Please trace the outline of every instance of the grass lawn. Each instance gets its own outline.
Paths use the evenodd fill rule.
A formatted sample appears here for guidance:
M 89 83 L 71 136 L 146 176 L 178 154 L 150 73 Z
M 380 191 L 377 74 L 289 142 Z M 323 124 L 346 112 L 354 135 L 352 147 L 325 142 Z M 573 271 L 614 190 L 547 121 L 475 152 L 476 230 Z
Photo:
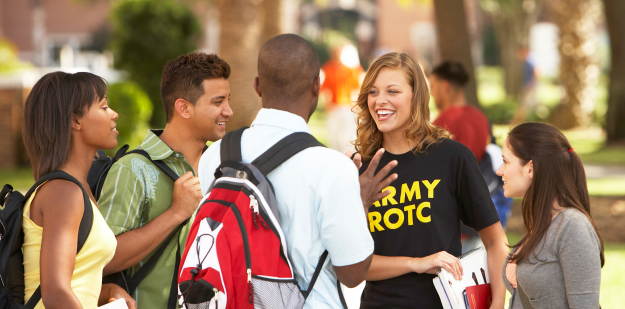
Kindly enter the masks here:
M 14 169 L 0 169 L 0 186 L 4 186 L 6 184 L 12 185 L 15 190 L 20 190 L 24 195 L 26 192 L 35 182 L 33 178 L 32 171 L 29 167 L 22 167 Z
M 611 309 L 622 308 L 623 304 L 623 291 L 625 291 L 625 277 L 622 275 L 625 274 L 625 244 L 605 244 L 604 252 L 606 262 L 602 270 L 600 297 L 600 302 L 603 309 Z M 510 244 L 515 244 L 520 239 L 521 235 L 511 233 L 507 233 L 508 239 Z

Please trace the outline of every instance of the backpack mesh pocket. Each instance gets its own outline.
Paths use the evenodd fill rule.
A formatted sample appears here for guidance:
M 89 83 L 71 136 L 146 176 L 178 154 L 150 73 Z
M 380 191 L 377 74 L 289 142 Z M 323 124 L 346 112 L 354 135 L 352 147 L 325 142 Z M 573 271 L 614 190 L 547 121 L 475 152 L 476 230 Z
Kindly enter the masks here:
M 252 281 L 253 286 L 254 304 L 254 309 L 285 309 L 302 308 L 304 304 L 305 300 L 295 280 L 274 280 L 257 276 L 253 276 Z

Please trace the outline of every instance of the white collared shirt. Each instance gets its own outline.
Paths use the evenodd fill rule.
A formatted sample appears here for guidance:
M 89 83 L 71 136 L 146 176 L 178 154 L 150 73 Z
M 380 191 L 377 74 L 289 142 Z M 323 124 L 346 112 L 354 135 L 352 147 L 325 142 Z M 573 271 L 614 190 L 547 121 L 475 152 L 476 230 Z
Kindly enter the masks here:
M 288 255 L 301 290 L 306 290 L 322 253 L 328 249 L 329 255 L 323 270 L 306 302 L 304 308 L 341 308 L 336 284 L 337 280 L 333 265 L 338 266 L 352 265 L 361 262 L 373 253 L 374 244 L 367 226 L 359 191 L 358 170 L 348 157 L 334 150 L 322 147 L 311 147 L 297 154 L 270 173 L 267 177 L 274 187 L 280 219 L 280 223 L 286 239 Z M 251 126 L 242 134 L 242 160 L 247 163 L 251 162 L 283 138 L 295 132 L 311 132 L 303 118 L 289 112 L 272 109 L 261 109 Z M 201 157 L 198 172 L 203 194 L 207 191 L 214 178 L 214 173 L 220 162 L 220 140 L 211 145 Z

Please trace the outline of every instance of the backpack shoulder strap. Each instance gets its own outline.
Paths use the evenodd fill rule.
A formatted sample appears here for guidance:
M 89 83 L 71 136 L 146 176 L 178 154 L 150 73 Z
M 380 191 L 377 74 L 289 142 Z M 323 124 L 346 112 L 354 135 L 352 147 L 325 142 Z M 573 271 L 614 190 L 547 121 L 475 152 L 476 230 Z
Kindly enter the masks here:
M 222 138 L 220 148 L 220 157 L 222 162 L 230 160 L 231 161 L 242 162 L 241 147 L 241 139 L 243 132 L 249 127 L 243 127 L 239 129 L 228 133 Z
M 252 164 L 258 168 L 264 175 L 268 175 L 272 171 L 284 162 L 296 154 L 305 149 L 318 146 L 325 147 L 310 134 L 305 132 L 297 132 L 289 135 L 281 140 L 252 162 Z
M 153 160 L 151 157 L 145 150 L 141 149 L 134 149 L 134 150 L 126 152 L 125 155 L 133 154 L 137 154 L 141 155 L 145 157 L 149 160 L 169 177 L 174 181 L 176 181 L 179 177 L 174 171 L 161 160 Z
M 25 198 L 28 199 L 33 193 L 43 182 L 55 179 L 62 179 L 74 182 L 76 184 L 80 187 L 83 193 L 84 201 L 84 211 L 83 216 L 80 223 L 78 237 L 77 255 L 81 250 L 89 234 L 93 224 L 93 210 L 91 206 L 91 201 L 88 194 L 83 186 L 79 181 L 69 174 L 61 170 L 57 170 L 42 176 L 28 192 Z
M 77 254 L 81 251 L 91 230 L 93 223 L 93 210 L 89 196 L 85 189 L 79 181 L 64 171 L 57 170 L 41 177 L 31 188 L 26 195 L 27 200 L 39 186 L 46 181 L 56 179 L 62 179 L 74 182 L 76 184 L 81 188 L 84 198 L 84 212 L 79 227 L 77 249 Z M 33 308 L 38 304 L 41 299 L 41 286 L 39 286 L 26 304 L 26 308 Z

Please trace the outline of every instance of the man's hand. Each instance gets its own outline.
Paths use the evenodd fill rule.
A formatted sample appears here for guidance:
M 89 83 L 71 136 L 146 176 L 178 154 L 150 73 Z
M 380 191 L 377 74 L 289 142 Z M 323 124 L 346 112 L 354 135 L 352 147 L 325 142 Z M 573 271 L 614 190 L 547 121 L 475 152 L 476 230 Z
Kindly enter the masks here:
M 382 192 L 383 189 L 390 185 L 393 181 L 397 179 L 398 175 L 395 173 L 387 177 L 385 176 L 399 163 L 395 160 L 390 162 L 376 174 L 375 171 L 385 150 L 381 147 L 376 153 L 372 159 L 367 169 L 363 174 L 359 176 L 361 198 L 366 215 L 370 206 L 375 202 L 387 196 L 390 192 L 389 190 Z M 353 161 L 358 169 L 360 169 L 362 165 L 362 159 L 360 154 L 356 153 L 353 159 Z M 351 158 L 352 154 L 353 153 L 349 152 L 345 154 Z
M 136 301 L 123 289 L 115 284 L 103 284 L 101 289 L 101 293 L 99 299 L 98 305 L 101 306 L 105 304 L 110 303 L 119 299 L 124 299 L 129 309 L 137 309 Z
M 189 171 L 184 174 L 174 183 L 173 198 L 170 209 L 179 220 L 181 222 L 192 216 L 203 196 L 202 195 L 200 183 L 198 177 L 196 177 Z

